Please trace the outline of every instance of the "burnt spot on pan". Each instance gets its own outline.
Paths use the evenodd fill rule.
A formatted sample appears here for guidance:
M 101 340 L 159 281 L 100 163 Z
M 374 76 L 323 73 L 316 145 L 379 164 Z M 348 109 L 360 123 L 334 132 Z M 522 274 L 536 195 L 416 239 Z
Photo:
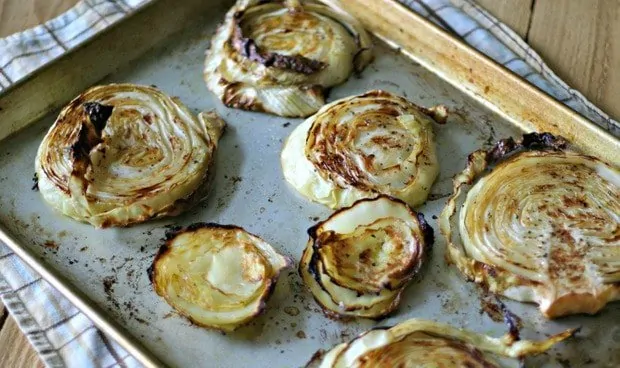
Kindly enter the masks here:
M 560 136 L 556 136 L 548 132 L 540 133 L 525 133 L 519 141 L 515 141 L 512 137 L 498 141 L 491 149 L 487 151 L 487 155 L 486 159 L 489 164 L 494 163 L 503 159 L 511 153 L 521 149 L 530 150 L 547 150 L 560 151 L 566 149 L 568 145 L 566 139 Z
M 35 191 L 39 191 L 38 180 L 38 176 L 35 172 L 32 179 L 33 184 L 31 188 L 31 190 Z
M 549 149 L 558 151 L 567 148 L 568 142 L 563 137 L 559 136 L 555 136 L 550 133 L 547 132 L 543 133 L 534 133 L 524 134 L 521 141 L 521 147 L 528 149 Z
M 504 157 L 518 148 L 518 145 L 512 137 L 500 140 L 488 151 L 487 156 L 487 162 L 492 163 L 496 162 L 500 160 Z

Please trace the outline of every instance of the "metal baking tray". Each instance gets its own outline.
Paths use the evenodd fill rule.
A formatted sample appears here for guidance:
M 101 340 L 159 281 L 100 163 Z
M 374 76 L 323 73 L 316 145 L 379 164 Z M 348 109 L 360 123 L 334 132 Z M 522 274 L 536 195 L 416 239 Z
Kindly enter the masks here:
M 239 225 L 271 242 L 276 248 L 298 260 L 307 239 L 306 229 L 330 214 L 330 210 L 301 198 L 284 181 L 278 159 L 283 141 L 301 120 L 227 109 L 208 92 L 202 78 L 204 56 L 210 37 L 233 1 L 160 0 L 0 96 L 0 201 L 0 239 L 146 366 L 213 367 L 254 366 L 290 367 L 303 365 L 317 349 L 330 347 L 376 325 L 390 325 L 411 317 L 427 318 L 489 334 L 500 335 L 507 329 L 483 314 L 477 289 L 444 263 L 445 242 L 439 235 L 430 260 L 415 283 L 408 287 L 397 314 L 382 321 L 363 320 L 345 323 L 326 319 L 302 284 L 294 268 L 282 274 L 265 314 L 237 332 L 224 334 L 196 327 L 178 315 L 152 291 L 146 272 L 168 226 L 204 221 Z M 31 190 L 36 149 L 62 105 L 93 83 L 128 82 L 154 85 L 185 102 L 195 112 L 215 108 L 230 125 L 218 148 L 214 187 L 208 199 L 180 217 L 149 222 L 128 228 L 97 230 L 54 213 L 36 192 Z M 376 37 L 376 59 L 362 74 L 331 90 L 330 100 L 379 88 L 400 94 L 421 105 L 445 104 L 452 112 L 447 124 L 435 127 L 441 171 L 428 202 L 420 208 L 440 235 L 435 220 L 451 191 L 451 177 L 465 166 L 467 154 L 504 137 L 534 130 L 563 134 L 584 151 L 620 166 L 620 142 L 602 130 L 447 33 L 393 0 L 341 0 L 336 4 L 356 16 Z M 611 304 L 597 316 L 577 316 L 551 321 L 543 319 L 534 305 L 507 302 L 509 308 L 523 319 L 525 337 L 540 338 L 570 327 L 583 326 L 578 336 L 527 362 L 530 367 L 620 366 L 620 303 Z

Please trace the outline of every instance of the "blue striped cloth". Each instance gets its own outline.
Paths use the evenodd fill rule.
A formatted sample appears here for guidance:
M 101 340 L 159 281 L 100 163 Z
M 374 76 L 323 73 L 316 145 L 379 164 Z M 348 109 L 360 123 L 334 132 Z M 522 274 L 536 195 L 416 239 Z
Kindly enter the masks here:
M 136 367 L 141 365 L 119 346 L 94 327 L 92 323 L 63 297 L 23 263 L 4 246 L 0 244 L 0 297 L 46 364 L 51 367 Z M 616 136 L 620 136 L 620 125 L 586 99 L 582 94 L 566 85 L 518 35 L 470 0 L 399 0 L 403 4 L 464 40 L 471 45 L 610 132 Z M 36 28 L 0 40 L 0 92 L 38 68 L 53 61 L 70 49 L 86 41 L 115 22 L 151 0 L 89 0 L 81 2 L 68 12 Z
M 141 7 L 151 0 L 83 0 L 76 4 L 73 8 L 59 16 L 41 25 L 13 35 L 0 39 L 0 92 L 41 67 L 57 59 L 68 51 L 84 43 L 100 32 Z

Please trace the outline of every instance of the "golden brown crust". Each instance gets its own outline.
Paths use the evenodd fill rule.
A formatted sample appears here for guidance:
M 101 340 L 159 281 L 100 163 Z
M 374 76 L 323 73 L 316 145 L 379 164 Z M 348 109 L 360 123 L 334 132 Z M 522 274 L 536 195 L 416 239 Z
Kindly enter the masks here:
M 404 339 L 388 345 L 384 347 L 372 350 L 358 358 L 360 368 L 383 367 L 395 367 L 412 368 L 427 360 L 441 360 L 446 353 L 447 349 L 450 353 L 450 360 L 458 361 L 459 366 L 470 368 L 499 368 L 499 366 L 485 358 L 484 354 L 473 346 L 465 344 L 456 340 L 431 338 L 429 339 L 420 339 L 414 342 Z M 402 351 L 409 349 L 410 350 L 415 347 L 416 351 L 415 355 L 403 355 Z M 411 362 L 415 359 L 415 363 Z
M 244 12 L 239 12 L 233 15 L 233 35 L 230 42 L 234 49 L 244 57 L 252 61 L 257 62 L 267 67 L 272 67 L 280 69 L 288 70 L 304 74 L 312 74 L 325 68 L 326 64 L 321 61 L 308 58 L 301 55 L 285 55 L 275 52 L 271 52 L 264 50 L 257 45 L 255 39 L 244 37 L 240 22 Z M 301 15 L 304 13 L 300 11 L 293 16 Z
M 567 141 L 547 133 L 525 134 L 521 140 L 504 139 L 487 151 L 476 151 L 469 156 L 467 168 L 454 179 L 454 192 L 440 218 L 440 229 L 448 241 L 447 261 L 456 265 L 465 276 L 492 292 L 522 301 L 536 302 L 545 317 L 552 318 L 579 313 L 597 314 L 608 302 L 620 299 L 620 280 L 611 260 L 620 248 L 620 243 L 610 227 L 613 216 L 608 212 L 620 207 L 620 203 L 613 193 L 620 193 L 619 188 L 611 183 L 620 176 L 620 172 L 592 157 L 578 154 L 567 149 Z M 458 238 L 453 235 L 452 217 L 457 213 L 457 201 L 468 185 L 472 185 L 465 201 L 458 209 L 460 216 Z M 492 166 L 492 170 L 486 177 L 477 181 Z
M 314 354 L 306 366 L 307 368 L 358 367 L 462 367 L 493 368 L 500 367 L 494 356 L 505 358 L 522 359 L 528 356 L 540 354 L 546 351 L 556 344 L 573 336 L 578 331 L 574 329 L 568 330 L 542 341 L 520 340 L 509 334 L 496 338 L 453 327 L 442 323 L 419 319 L 410 319 L 391 327 L 375 328 L 361 334 L 353 340 L 338 345 L 327 351 L 320 350 Z
M 364 132 L 366 126 L 376 123 L 372 118 L 379 119 L 385 124 L 388 119 L 396 119 L 400 116 L 420 108 L 403 98 L 381 90 L 373 90 L 356 97 L 358 98 L 354 101 L 344 99 L 333 105 L 327 113 L 316 119 L 309 130 L 306 142 L 306 154 L 308 159 L 333 182 L 341 186 L 352 186 L 364 191 L 376 191 L 375 185 L 369 182 L 367 169 L 374 167 L 374 155 L 360 155 L 364 163 L 362 168 L 355 159 L 359 156 L 352 156 L 346 147 L 359 136 L 353 132 Z M 380 107 L 369 111 L 368 116 L 356 117 L 355 122 L 347 123 L 345 127 L 332 123 L 341 119 L 340 115 L 350 112 L 346 106 L 365 99 L 371 99 L 382 97 L 390 100 L 382 100 Z M 373 143 L 388 150 L 407 150 L 406 144 L 412 144 L 398 134 L 376 136 L 370 139 Z M 401 163 L 383 170 L 398 171 L 403 169 Z M 416 180 L 416 176 L 411 176 L 403 186 L 410 185 Z M 411 160 L 421 163 L 417 156 Z M 425 154 L 425 150 L 420 150 L 417 155 Z M 341 109 L 340 104 L 346 107 Z
M 204 76 L 208 86 L 227 106 L 253 111 L 260 111 L 288 117 L 304 117 L 314 114 L 325 102 L 325 95 L 330 88 L 345 81 L 354 70 L 360 71 L 372 60 L 371 39 L 356 20 L 341 12 L 337 12 L 324 5 L 313 2 L 298 3 L 294 6 L 280 1 L 238 1 L 227 14 L 223 24 L 216 31 L 205 61 Z
M 176 98 L 170 98 L 155 88 L 129 84 L 112 84 L 91 88 L 72 101 L 61 112 L 40 146 L 36 162 L 38 186 L 45 200 L 65 215 L 90 223 L 97 227 L 126 226 L 158 217 L 180 214 L 194 200 L 202 199 L 208 188 L 214 153 L 219 138 L 225 127 L 223 120 L 213 113 L 201 113 L 197 118 Z
M 299 273 L 326 315 L 333 319 L 348 319 L 356 316 L 374 319 L 384 318 L 396 310 L 399 304 L 401 295 L 407 284 L 418 272 L 432 243 L 432 230 L 425 221 L 423 215 L 415 212 L 403 202 L 397 199 L 383 195 L 376 198 L 360 200 L 351 207 L 338 210 L 327 219 L 310 228 L 308 232 L 310 238 L 302 256 L 299 266 Z M 373 208 L 384 212 L 387 205 L 399 208 L 385 217 L 372 220 Z M 347 223 L 347 218 L 357 218 L 365 214 L 369 217 L 365 223 L 358 226 Z M 333 226 L 353 226 L 354 231 L 341 233 L 329 229 Z
M 402 97 L 380 90 L 372 90 L 362 94 L 343 98 L 326 105 L 296 128 L 287 139 L 281 154 L 281 161 L 285 179 L 304 196 L 335 209 L 351 206 L 355 201 L 365 198 L 373 198 L 380 194 L 389 195 L 402 200 L 414 207 L 425 202 L 439 170 L 434 139 L 432 118 L 419 107 Z
M 196 223 L 183 228 L 177 226 L 166 233 L 165 241 L 160 248 L 147 272 L 156 293 L 162 297 L 180 314 L 198 326 L 225 331 L 232 331 L 244 325 L 266 309 L 266 302 L 273 293 L 277 279 L 281 270 L 292 265 L 292 260 L 277 254 L 273 248 L 258 237 L 235 225 L 224 225 L 212 223 Z M 230 250 L 241 255 L 232 259 L 224 253 Z M 243 290 L 249 285 L 257 290 L 250 294 Z M 206 253 L 210 254 L 208 262 L 203 258 Z M 195 267 L 201 267 L 198 271 Z

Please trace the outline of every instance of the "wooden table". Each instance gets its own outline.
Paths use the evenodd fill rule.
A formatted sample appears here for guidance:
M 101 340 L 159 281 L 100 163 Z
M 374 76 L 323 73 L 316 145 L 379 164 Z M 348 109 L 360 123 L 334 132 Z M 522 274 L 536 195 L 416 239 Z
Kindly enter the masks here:
M 620 120 L 620 49 L 620 0 L 477 0 L 479 4 L 511 27 L 535 49 L 539 52 L 553 70 L 570 85 L 583 93 L 592 101 L 617 120 Z M 61 13 L 75 4 L 78 0 L 0 0 L 0 37 L 22 30 L 45 21 Z M 0 367 L 28 368 L 42 365 L 36 354 L 5 309 L 0 304 Z

